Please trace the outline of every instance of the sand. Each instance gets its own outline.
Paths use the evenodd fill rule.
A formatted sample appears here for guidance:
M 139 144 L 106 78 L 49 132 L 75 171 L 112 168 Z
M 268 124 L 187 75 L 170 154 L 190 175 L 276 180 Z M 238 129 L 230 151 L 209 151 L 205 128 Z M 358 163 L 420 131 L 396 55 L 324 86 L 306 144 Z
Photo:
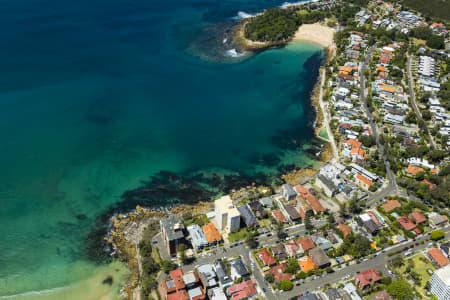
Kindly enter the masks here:
M 295 34 L 292 40 L 295 41 L 307 41 L 315 43 L 320 45 L 326 48 L 333 46 L 334 42 L 333 38 L 334 38 L 335 29 L 329 27 L 325 25 L 318 23 L 313 24 L 305 24 L 301 25 Z

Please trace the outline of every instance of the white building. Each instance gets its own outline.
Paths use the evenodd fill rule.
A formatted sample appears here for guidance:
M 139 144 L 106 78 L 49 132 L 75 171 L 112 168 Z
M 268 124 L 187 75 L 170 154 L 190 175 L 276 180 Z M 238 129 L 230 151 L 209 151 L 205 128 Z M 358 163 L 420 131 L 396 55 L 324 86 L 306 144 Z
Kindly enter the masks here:
M 236 207 L 233 204 L 231 197 L 227 195 L 215 200 L 215 217 L 217 220 L 217 225 L 219 230 L 225 230 L 232 231 L 240 229 L 240 214 Z
M 446 300 L 450 299 L 450 265 L 448 265 L 435 271 L 433 275 L 430 280 L 431 288 L 430 290 L 432 294 L 436 296 L 438 300 Z
M 418 74 L 423 76 L 426 77 L 434 77 L 435 67 L 435 61 L 432 57 L 426 56 L 420 56 L 419 61 L 418 70 Z

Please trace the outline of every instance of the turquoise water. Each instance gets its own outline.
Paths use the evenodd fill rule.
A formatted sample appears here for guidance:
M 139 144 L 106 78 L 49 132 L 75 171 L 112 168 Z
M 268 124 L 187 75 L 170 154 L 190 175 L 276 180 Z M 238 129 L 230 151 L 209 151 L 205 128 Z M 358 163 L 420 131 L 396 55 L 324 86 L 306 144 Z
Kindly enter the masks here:
M 114 205 L 126 203 L 122 196 L 125 191 L 138 188 L 162 169 L 181 175 L 204 171 L 252 175 L 259 173 L 274 174 L 293 165 L 299 167 L 313 166 L 316 162 L 308 150 L 313 139 L 311 127 L 313 118 L 308 97 L 315 80 L 323 54 L 317 45 L 302 43 L 271 50 L 243 59 L 226 58 L 229 52 L 210 39 L 223 33 L 217 24 L 226 28 L 240 11 L 254 13 L 268 7 L 280 5 L 283 1 L 201 1 L 187 0 L 156 2 L 139 0 L 128 1 L 92 1 L 17 0 L 1 2 L 0 66 L 3 74 L 0 83 L 0 164 L 2 171 L 0 181 L 0 297 L 67 286 L 96 272 L 98 268 L 86 253 L 86 239 L 98 217 Z M 169 200 L 161 198 L 154 205 L 164 205 Z

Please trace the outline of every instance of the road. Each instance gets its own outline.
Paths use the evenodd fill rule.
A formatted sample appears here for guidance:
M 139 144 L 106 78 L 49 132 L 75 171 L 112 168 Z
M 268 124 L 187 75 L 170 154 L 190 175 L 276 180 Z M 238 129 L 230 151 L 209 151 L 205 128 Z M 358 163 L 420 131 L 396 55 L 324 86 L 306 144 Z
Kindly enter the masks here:
M 369 48 L 367 52 L 364 60 L 361 64 L 360 69 L 360 96 L 362 107 L 366 114 L 370 125 L 372 130 L 372 134 L 374 134 L 376 141 L 377 147 L 386 167 L 386 172 L 389 182 L 388 187 L 396 189 L 396 184 L 395 177 L 390 167 L 390 163 L 387 159 L 384 152 L 384 148 L 380 141 L 378 130 L 376 123 L 374 120 L 373 116 L 368 107 L 366 99 L 366 81 L 364 73 L 375 49 L 376 49 L 376 44 Z
M 411 57 L 409 54 L 407 57 L 407 67 L 408 83 L 410 98 L 410 103 L 419 121 L 423 122 L 425 124 L 427 123 L 423 120 L 421 113 L 417 107 L 415 100 L 415 94 L 413 84 L 413 78 L 411 70 Z M 431 144 L 433 148 L 436 148 L 436 146 L 432 136 L 428 128 L 429 127 L 425 125 L 425 131 L 429 138 Z
M 347 266 L 332 273 L 326 274 L 324 276 L 314 280 L 312 279 L 307 280 L 299 286 L 295 286 L 293 290 L 288 292 L 282 293 L 278 299 L 287 299 L 306 292 L 307 291 L 311 292 L 318 289 L 326 284 L 332 284 L 341 281 L 344 276 L 350 275 L 351 280 L 356 274 L 356 272 L 360 272 L 372 268 L 374 268 L 380 271 L 386 276 L 388 272 L 386 265 L 389 261 L 398 256 L 403 256 L 403 252 L 397 255 L 393 255 L 389 256 L 388 254 L 414 245 L 413 249 L 417 252 L 422 250 L 428 247 L 428 236 L 422 236 L 416 238 L 416 241 L 410 241 L 402 243 L 384 250 L 384 253 L 378 252 L 378 256 L 373 256 L 369 259 L 358 264 Z M 450 238 L 450 227 L 448 226 L 440 230 L 446 231 L 446 238 Z M 423 244 L 419 244 L 422 240 L 426 242 Z M 415 246 L 416 242 L 420 245 Z

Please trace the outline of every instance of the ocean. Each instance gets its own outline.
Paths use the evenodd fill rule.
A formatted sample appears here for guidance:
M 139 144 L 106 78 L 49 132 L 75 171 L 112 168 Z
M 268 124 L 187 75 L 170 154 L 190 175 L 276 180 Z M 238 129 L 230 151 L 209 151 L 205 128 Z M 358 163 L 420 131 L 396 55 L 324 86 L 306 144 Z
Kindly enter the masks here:
M 109 256 L 101 241 L 104 220 L 117 211 L 131 209 L 137 202 L 147 206 L 161 207 L 179 202 L 193 202 L 254 181 L 259 183 L 276 182 L 280 174 L 296 167 L 315 167 L 318 163 L 314 154 L 319 144 L 313 133 L 314 113 L 309 98 L 325 53 L 318 45 L 298 42 L 252 55 L 237 52 L 229 41 L 230 28 L 243 16 L 281 5 L 285 1 L 253 0 L 170 0 L 164 1 L 142 0 L 65 0 L 1 0 L 0 68 L 2 72 L 0 83 L 0 164 L 2 172 L 0 176 L 0 299 L 109 299 L 116 295 L 126 270 L 120 263 L 105 263 L 103 258 Z M 204 185 L 205 178 L 218 175 L 225 184 L 214 185 L 190 198 L 185 191 L 172 192 L 166 193 L 161 187 L 174 175 L 193 186 Z M 112 285 L 101 284 L 108 275 L 115 277 Z M 156 193 L 142 193 L 141 187 L 153 187 Z

